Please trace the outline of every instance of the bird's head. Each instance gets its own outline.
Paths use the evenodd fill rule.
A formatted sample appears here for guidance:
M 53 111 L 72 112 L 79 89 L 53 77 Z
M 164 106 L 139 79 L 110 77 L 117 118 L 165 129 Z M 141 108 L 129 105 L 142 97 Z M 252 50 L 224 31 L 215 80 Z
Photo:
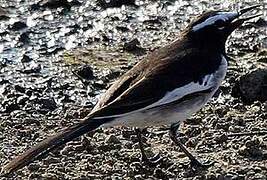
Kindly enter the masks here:
M 220 47 L 224 48 L 227 38 L 232 32 L 246 21 L 248 20 L 259 16 L 259 14 L 247 17 L 242 17 L 243 14 L 256 8 L 260 6 L 259 5 L 255 5 L 241 10 L 237 12 L 233 12 L 213 11 L 207 12 L 196 18 L 196 20 L 189 24 L 188 28 L 186 30 L 186 35 L 194 39 L 194 43 L 198 43 L 202 46 L 205 45 L 210 46 L 217 45 L 214 47 L 222 46 Z

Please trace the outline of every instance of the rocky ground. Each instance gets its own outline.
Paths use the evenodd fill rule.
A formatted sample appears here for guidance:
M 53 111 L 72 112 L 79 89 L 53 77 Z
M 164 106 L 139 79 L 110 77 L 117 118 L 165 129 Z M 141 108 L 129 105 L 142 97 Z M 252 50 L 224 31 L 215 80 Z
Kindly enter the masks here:
M 263 16 L 243 26 L 232 35 L 227 44 L 227 53 L 231 59 L 227 77 L 215 98 L 198 113 L 182 125 L 180 136 L 185 145 L 201 160 L 215 161 L 214 166 L 207 169 L 192 169 L 189 165 L 189 159 L 170 141 L 167 127 L 148 128 L 144 133 L 144 140 L 148 152 L 152 155 L 159 152 L 163 159 L 159 165 L 151 167 L 140 162 L 140 153 L 134 131 L 128 128 L 99 129 L 80 138 L 57 150 L 41 161 L 37 161 L 7 177 L 0 177 L 0 179 L 172 179 L 267 179 L 267 30 L 267 4 L 262 1 L 222 1 L 218 0 L 208 1 L 169 1 L 165 0 L 151 1 L 132 0 L 128 1 L 112 0 L 107 3 L 103 0 L 81 1 L 77 0 L 69 1 L 48 0 L 38 1 L 2 1 L 0 11 L 0 157 L 0 166 L 4 165 L 7 161 L 43 139 L 65 127 L 76 123 L 90 111 L 100 94 L 119 76 L 131 67 L 149 52 L 173 40 L 186 25 L 192 17 L 206 10 L 217 9 L 236 9 L 250 5 L 262 4 L 258 11 Z

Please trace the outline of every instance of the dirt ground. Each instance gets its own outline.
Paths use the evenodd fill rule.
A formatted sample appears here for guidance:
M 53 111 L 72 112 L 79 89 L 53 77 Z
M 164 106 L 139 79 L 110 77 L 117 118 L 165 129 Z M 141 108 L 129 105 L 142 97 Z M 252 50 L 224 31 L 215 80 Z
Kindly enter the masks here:
M 144 56 L 155 49 L 174 40 L 193 17 L 205 11 L 216 9 L 231 10 L 256 4 L 262 5 L 256 13 L 262 13 L 261 17 L 244 25 L 232 34 L 227 43 L 227 53 L 230 59 L 226 78 L 215 97 L 199 112 L 182 124 L 179 136 L 190 151 L 201 161 L 214 161 L 215 165 L 207 169 L 192 169 L 186 156 L 171 141 L 168 134 L 168 127 L 150 127 L 142 133 L 146 149 L 151 156 L 158 152 L 163 159 L 161 163 L 153 167 L 140 162 L 140 152 L 136 136 L 133 129 L 119 127 L 97 130 L 73 141 L 55 151 L 42 160 L 35 161 L 28 166 L 7 177 L 0 177 L 0 180 L 9 179 L 221 179 L 253 179 L 262 180 L 267 179 L 267 18 L 267 3 L 263 1 L 232 1 L 228 0 L 198 1 L 174 1 L 160 0 L 154 1 L 132 0 L 128 1 L 112 0 L 108 3 L 100 0 L 86 1 L 31 1 L 3 1 L 0 10 L 0 121 L 0 167 L 17 155 L 46 137 L 63 128 L 76 123 L 90 111 L 100 94 L 104 92 L 114 80 L 130 68 Z

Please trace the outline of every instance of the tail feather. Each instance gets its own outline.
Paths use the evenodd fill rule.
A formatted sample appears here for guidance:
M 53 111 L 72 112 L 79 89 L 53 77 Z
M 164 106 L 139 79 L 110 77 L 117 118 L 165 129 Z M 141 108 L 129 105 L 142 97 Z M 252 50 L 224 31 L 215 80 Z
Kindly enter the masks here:
M 53 150 L 66 143 L 86 133 L 94 130 L 106 122 L 110 120 L 108 119 L 96 119 L 98 120 L 90 119 L 86 119 L 88 120 L 82 122 L 78 124 L 67 128 L 61 132 L 58 133 L 42 141 L 35 146 L 29 149 L 25 152 L 14 159 L 5 166 L 0 174 L 5 175 L 7 175 L 27 165 L 36 159 L 42 157 L 47 154 Z

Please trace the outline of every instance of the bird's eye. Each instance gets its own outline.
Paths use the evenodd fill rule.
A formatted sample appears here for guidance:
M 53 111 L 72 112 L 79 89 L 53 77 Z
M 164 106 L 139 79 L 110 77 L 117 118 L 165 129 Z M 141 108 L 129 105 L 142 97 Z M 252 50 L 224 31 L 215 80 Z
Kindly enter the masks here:
M 218 27 L 224 27 L 226 23 L 224 20 L 220 19 L 216 21 L 215 20 L 215 25 Z

